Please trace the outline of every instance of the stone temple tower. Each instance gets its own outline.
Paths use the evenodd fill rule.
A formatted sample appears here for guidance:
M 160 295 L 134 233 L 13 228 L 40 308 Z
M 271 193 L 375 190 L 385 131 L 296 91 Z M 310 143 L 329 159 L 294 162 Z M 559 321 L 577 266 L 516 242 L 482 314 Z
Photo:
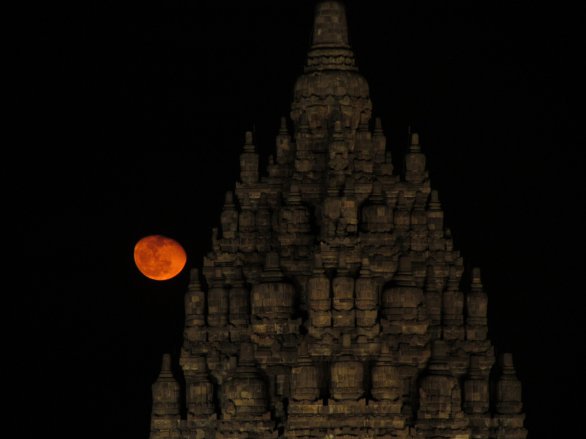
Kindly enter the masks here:
M 240 178 L 226 195 L 219 228 L 212 231 L 212 251 L 205 257 L 202 271 L 194 267 L 185 300 L 186 323 L 180 362 L 186 387 L 182 393 L 170 370 L 170 357 L 165 357 L 160 377 L 154 384 L 151 439 L 385 438 L 520 439 L 526 437 L 520 387 L 510 353 L 496 357 L 487 333 L 487 300 L 478 268 L 468 273 L 445 225 L 439 195 L 431 188 L 418 135 L 413 133 L 401 176 L 395 172 L 380 120 L 372 122 L 368 83 L 358 70 L 349 44 L 344 5 L 337 1 L 321 1 L 316 7 L 313 37 L 305 69 L 295 84 L 290 116 L 292 131 L 284 117 L 276 139 L 276 153 L 269 160 L 266 176 L 261 177 L 252 133 L 246 133 L 240 160 Z M 186 420 L 180 417 L 182 403 L 186 409 Z

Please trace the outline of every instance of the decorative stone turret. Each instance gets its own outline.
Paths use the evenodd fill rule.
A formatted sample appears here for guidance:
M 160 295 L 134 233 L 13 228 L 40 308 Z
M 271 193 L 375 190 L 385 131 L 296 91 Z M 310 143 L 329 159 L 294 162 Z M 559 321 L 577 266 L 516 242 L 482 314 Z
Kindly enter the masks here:
M 356 319 L 356 323 L 358 327 L 371 328 L 376 324 L 378 312 L 378 288 L 376 280 L 372 276 L 369 260 L 368 258 L 362 258 L 362 264 L 358 277 L 355 282 L 355 297 Z
M 205 304 L 205 293 L 202 291 L 199 276 L 199 272 L 197 268 L 193 268 L 190 272 L 190 281 L 188 287 L 188 291 L 185 297 L 185 325 L 184 338 L 190 342 L 198 342 L 205 341 L 206 337 Z
M 521 384 L 516 375 L 513 363 L 512 354 L 506 353 L 500 356 L 499 365 L 501 369 L 501 374 L 497 382 L 496 393 L 496 404 L 497 412 L 501 414 L 518 414 L 522 412 L 522 389 Z
M 403 232 L 409 230 L 411 225 L 411 208 L 408 200 L 406 196 L 405 192 L 400 190 L 397 196 L 397 203 L 394 210 L 393 216 L 394 224 L 394 228 L 399 231 Z
M 431 339 L 434 340 L 440 338 L 441 334 L 442 312 L 442 293 L 441 293 L 439 280 L 437 279 L 433 265 L 429 265 L 427 268 L 427 274 L 425 282 L 424 297 L 426 308 L 430 321 L 430 331 Z
M 468 421 L 461 409 L 461 391 L 457 379 L 451 373 L 448 367 L 447 360 L 448 348 L 444 340 L 435 340 L 432 345 L 431 357 L 428 369 L 421 381 L 419 387 L 419 407 L 416 426 L 418 437 L 428 438 L 443 437 L 469 437 Z
M 219 268 L 217 268 L 210 288 L 207 294 L 208 313 L 207 318 L 208 325 L 212 328 L 220 328 L 221 331 L 218 334 L 220 339 L 225 338 L 224 327 L 228 324 L 229 308 L 229 294 L 228 289 L 225 284 Z
M 428 220 L 428 227 L 430 231 L 438 231 L 443 234 L 444 220 L 444 216 L 439 199 L 438 190 L 432 190 L 427 212 Z
M 326 327 L 330 327 L 332 323 L 331 303 L 330 292 L 330 281 L 324 272 L 322 267 L 320 254 L 316 252 L 314 259 L 314 267 L 312 276 L 309 278 L 307 286 L 308 296 L 309 320 L 311 326 L 321 328 Z
M 235 206 L 233 198 L 233 193 L 230 191 L 226 192 L 224 208 L 221 214 L 222 236 L 225 239 L 235 239 L 238 227 L 238 212 Z
M 464 380 L 463 397 L 463 407 L 470 420 L 471 436 L 472 439 L 488 437 L 491 420 L 489 411 L 490 407 L 489 380 L 489 369 L 483 369 L 484 361 L 482 356 L 473 354 L 470 358 L 470 365 L 468 373 Z
M 254 362 L 254 348 L 251 343 L 241 342 L 238 362 L 238 366 L 232 376 L 227 379 L 223 386 L 222 405 L 222 414 L 225 419 L 237 418 L 248 419 L 263 416 L 267 410 L 267 391 L 265 382 L 260 375 Z
M 334 278 L 332 282 L 332 290 L 333 294 L 332 303 L 332 322 L 334 327 L 354 327 L 356 316 L 354 306 L 354 278 L 350 276 L 348 272 L 339 272 Z
M 373 398 L 380 403 L 379 406 L 386 408 L 385 412 L 393 413 L 397 414 L 401 413 L 401 409 L 402 403 L 401 399 L 402 395 L 402 379 L 399 368 L 396 366 L 387 344 L 383 344 L 379 355 L 371 370 L 372 383 L 371 392 Z
M 472 270 L 472 280 L 470 290 L 466 297 L 466 309 L 467 313 L 466 322 L 466 340 L 486 340 L 488 330 L 487 325 L 487 313 L 488 299 L 481 282 L 480 271 L 477 267 Z
M 386 138 L 383 131 L 382 126 L 382 121 L 378 116 L 375 120 L 375 126 L 372 137 L 373 141 L 373 162 L 378 165 L 383 164 L 386 160 Z
M 260 320 L 273 322 L 278 321 L 284 321 L 291 317 L 294 310 L 295 290 L 293 286 L 283 280 L 283 275 L 279 265 L 279 256 L 277 252 L 269 252 L 266 256 L 265 266 L 261 276 L 261 282 L 253 287 L 252 294 L 252 314 L 255 319 Z
M 466 413 L 477 414 L 483 414 L 488 412 L 489 408 L 489 389 L 488 374 L 481 369 L 481 357 L 477 355 L 472 355 L 470 358 L 470 366 L 468 375 L 465 380 L 464 385 L 464 402 L 463 406 Z
M 299 350 L 297 364 L 291 370 L 291 397 L 293 401 L 304 402 L 315 402 L 319 397 L 320 391 L 319 372 L 309 356 L 306 343 L 302 342 L 299 346 Z
M 448 280 L 446 288 L 442 296 L 442 314 L 443 334 L 444 340 L 460 340 L 464 339 L 464 295 L 459 287 L 460 279 L 455 266 L 450 266 Z
M 285 117 L 281 118 L 280 128 L 276 140 L 276 160 L 277 164 L 283 165 L 290 164 L 294 157 L 294 145 L 292 141 L 291 137 L 287 128 L 287 121 Z
M 512 353 L 504 353 L 499 356 L 500 375 L 496 383 L 496 409 L 497 413 L 496 418 L 495 437 L 499 439 L 503 438 L 520 439 L 526 439 L 527 432 L 523 427 L 525 416 L 522 412 L 523 407 L 522 398 L 522 386 L 516 375 L 513 363 Z
M 209 377 L 209 373 L 205 356 L 201 354 L 192 355 L 183 350 L 180 362 L 185 378 L 187 387 L 186 393 L 188 417 L 189 422 L 204 428 L 209 424 L 205 421 L 216 418 L 214 395 L 214 385 Z
M 424 154 L 422 154 L 420 145 L 419 144 L 419 136 L 416 132 L 411 135 L 411 144 L 405 158 L 405 180 L 410 183 L 421 183 L 425 177 L 426 160 Z
M 180 388 L 178 383 L 173 376 L 171 369 L 171 355 L 166 353 L 163 357 L 161 370 L 158 378 L 152 387 L 153 403 L 151 421 L 151 432 L 150 439 L 182 439 L 182 434 L 180 428 Z
M 343 343 L 344 345 L 342 354 L 332 362 L 330 375 L 331 379 L 330 384 L 330 393 L 334 401 L 356 401 L 364 396 L 364 366 L 361 361 L 353 357 L 349 350 L 350 346 L 349 334 L 345 334 Z
M 393 225 L 393 213 L 392 208 L 387 205 L 383 196 L 381 183 L 376 180 L 373 184 L 372 194 L 362 208 L 362 227 L 365 232 L 380 233 L 391 232 Z
M 252 184 L 257 182 L 259 177 L 259 172 L 258 168 L 259 162 L 259 158 L 254 146 L 252 132 L 248 131 L 245 134 L 244 152 L 240 156 L 240 180 L 246 184 Z
M 241 269 L 239 266 L 235 271 L 235 275 L 232 281 L 232 285 L 229 291 L 229 321 L 231 325 L 236 327 L 247 326 L 250 322 L 250 293 L 244 282 Z
M 429 323 L 422 307 L 423 303 L 423 293 L 421 289 L 416 286 L 411 269 L 411 260 L 409 256 L 401 256 L 399 260 L 399 267 L 390 287 L 385 288 L 382 293 L 382 315 L 385 320 L 384 324 L 392 334 L 425 334 Z

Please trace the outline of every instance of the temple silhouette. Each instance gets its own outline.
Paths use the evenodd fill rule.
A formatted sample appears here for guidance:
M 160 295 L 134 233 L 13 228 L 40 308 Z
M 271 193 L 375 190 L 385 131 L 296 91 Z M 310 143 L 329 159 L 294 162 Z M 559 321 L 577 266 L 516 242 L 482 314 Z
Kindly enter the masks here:
M 418 135 L 414 132 L 400 173 L 396 172 L 379 118 L 371 122 L 372 107 L 367 80 L 359 73 L 349 44 L 344 5 L 337 1 L 321 1 L 316 6 L 312 41 L 304 72 L 296 81 L 289 120 L 283 118 L 276 139 L 276 153 L 268 159 L 266 176 L 261 176 L 252 133 L 246 133 L 240 160 L 240 177 L 233 191 L 227 193 L 220 219 L 221 227 L 212 231 L 212 250 L 204 259 L 202 270 L 193 269 L 185 299 L 185 332 L 179 363 L 186 383 L 183 391 L 171 371 L 171 356 L 165 354 L 160 374 L 154 385 L 150 439 L 224 439 L 313 438 L 317 439 L 414 438 L 519 438 L 526 438 L 520 383 L 516 376 L 511 353 L 497 355 L 487 335 L 487 299 L 478 269 L 465 270 L 462 256 L 454 247 L 450 231 L 446 228 L 438 192 L 432 189 Z

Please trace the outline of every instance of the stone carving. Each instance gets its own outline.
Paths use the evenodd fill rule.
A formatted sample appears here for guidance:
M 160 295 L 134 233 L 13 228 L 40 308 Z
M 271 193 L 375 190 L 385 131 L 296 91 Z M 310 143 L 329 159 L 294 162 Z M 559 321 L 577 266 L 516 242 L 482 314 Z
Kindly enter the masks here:
M 401 176 L 395 173 L 380 119 L 370 128 L 372 106 L 367 82 L 358 71 L 348 39 L 344 6 L 336 0 L 317 3 L 313 39 L 305 70 L 296 83 L 291 111 L 292 133 L 283 117 L 276 138 L 276 154 L 268 160 L 267 173 L 259 173 L 259 159 L 251 132 L 245 133 L 239 180 L 227 195 L 220 217 L 221 229 L 212 231 L 212 251 L 204 258 L 201 279 L 199 269 L 193 269 L 186 297 L 184 343 L 179 362 L 185 376 L 187 419 L 181 419 L 180 389 L 171 372 L 171 358 L 166 354 L 160 376 L 153 386 L 151 439 L 378 438 L 526 438 L 520 383 L 515 374 L 511 354 L 501 355 L 496 374 L 494 350 L 487 336 L 487 297 L 477 268 L 468 273 L 446 227 L 438 193 L 431 188 L 419 135 L 413 132 Z

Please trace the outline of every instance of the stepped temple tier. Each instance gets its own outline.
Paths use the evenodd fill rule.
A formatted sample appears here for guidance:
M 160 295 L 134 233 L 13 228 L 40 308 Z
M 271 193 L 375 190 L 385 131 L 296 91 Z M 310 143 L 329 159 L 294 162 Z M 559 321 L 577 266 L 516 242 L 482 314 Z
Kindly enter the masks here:
M 485 438 L 526 438 L 520 381 L 516 378 L 512 354 L 497 355 L 487 335 L 487 298 L 478 268 L 465 272 L 462 256 L 453 247 L 450 231 L 445 227 L 440 197 L 431 187 L 418 135 L 413 133 L 401 176 L 395 172 L 380 120 L 372 121 L 368 82 L 359 72 L 349 42 L 344 6 L 338 1 L 320 1 L 316 7 L 313 37 L 304 72 L 296 81 L 290 115 L 292 131 L 283 117 L 265 177 L 259 174 L 259 159 L 251 133 L 246 133 L 240 160 L 240 177 L 233 191 L 227 193 L 220 218 L 221 228 L 212 230 L 212 248 L 200 270 L 194 267 L 185 300 L 184 342 L 179 361 L 185 380 L 184 393 L 171 372 L 171 357 L 165 355 L 160 375 L 153 387 L 151 439 L 244 439 Z M 186 406 L 186 419 L 180 415 Z

